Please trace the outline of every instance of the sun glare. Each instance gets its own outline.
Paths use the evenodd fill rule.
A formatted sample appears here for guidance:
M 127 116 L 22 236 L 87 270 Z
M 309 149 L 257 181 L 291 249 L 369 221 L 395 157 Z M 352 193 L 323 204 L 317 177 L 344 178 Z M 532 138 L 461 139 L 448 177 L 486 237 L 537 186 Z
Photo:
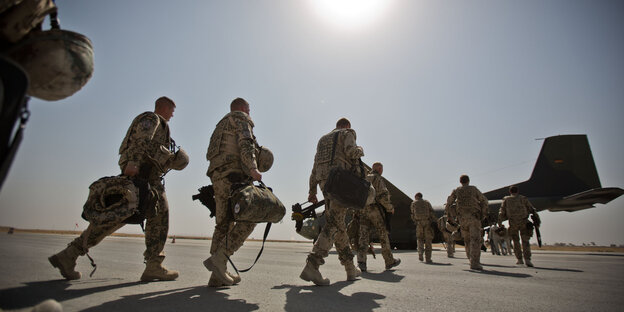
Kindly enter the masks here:
M 373 23 L 383 16 L 386 10 L 394 0 L 308 0 L 319 16 L 323 19 L 336 26 L 347 29 L 357 29 L 369 25 Z

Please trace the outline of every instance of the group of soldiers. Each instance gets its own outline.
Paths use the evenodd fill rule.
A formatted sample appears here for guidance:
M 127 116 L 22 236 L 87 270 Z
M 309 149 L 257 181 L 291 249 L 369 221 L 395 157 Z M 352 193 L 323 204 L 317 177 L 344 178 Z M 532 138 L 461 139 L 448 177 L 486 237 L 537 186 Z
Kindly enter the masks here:
M 319 187 L 326 202 L 325 214 L 327 221 L 308 256 L 300 278 L 318 285 L 330 285 L 329 279 L 323 277 L 319 269 L 334 244 L 340 261 L 345 268 L 347 280 L 355 280 L 366 268 L 366 260 L 371 230 L 376 230 L 381 243 L 382 253 L 387 271 L 399 265 L 401 260 L 393 257 L 384 221 L 385 215 L 394 213 L 389 193 L 382 179 L 383 165 L 379 162 L 374 163 L 370 172 L 364 172 L 360 158 L 364 155 L 363 147 L 356 145 L 356 134 L 347 118 L 340 118 L 334 129 L 319 139 L 309 182 L 308 201 L 318 203 L 317 192 Z M 228 201 L 233 185 L 262 180 L 262 173 L 270 167 L 260 152 L 266 150 L 260 147 L 253 132 L 254 124 L 250 116 L 250 104 L 242 98 L 236 98 L 230 104 L 230 111 L 217 124 L 211 136 L 206 158 L 210 162 L 207 173 L 212 183 L 216 208 L 216 223 L 210 249 L 210 256 L 202 263 L 212 273 L 207 286 L 216 287 L 233 285 L 241 282 L 241 276 L 227 271 L 227 260 L 242 246 L 257 224 L 249 222 L 236 222 L 228 212 Z M 174 101 L 164 96 L 156 99 L 154 111 L 140 114 L 133 121 L 119 149 L 121 175 L 129 178 L 140 177 L 146 180 L 155 194 L 155 205 L 145 213 L 145 268 L 140 281 L 175 280 L 180 273 L 162 266 L 165 256 L 163 251 L 168 232 L 168 205 L 163 179 L 169 169 L 181 170 L 186 166 L 164 166 L 178 157 L 182 150 L 175 152 L 175 143 L 171 137 L 168 124 L 177 106 Z M 462 186 L 454 190 L 447 203 L 447 213 L 442 221 L 448 227 L 459 227 L 466 244 L 466 251 L 473 269 L 481 269 L 479 258 L 482 241 L 481 222 L 486 214 L 487 200 L 476 187 L 468 185 L 468 176 L 461 176 Z M 345 217 L 352 207 L 334 198 L 324 190 L 330 171 L 336 167 L 358 173 L 374 187 L 374 199 L 358 212 L 360 236 L 356 245 L 357 267 L 354 262 L 354 256 L 346 230 Z M 77 259 L 108 236 L 123 226 L 123 221 L 105 225 L 90 223 L 87 229 L 64 249 L 48 258 L 50 262 L 68 280 L 80 279 L 81 274 L 75 270 Z M 525 262 L 530 265 L 529 233 L 523 223 L 529 213 L 537 214 L 528 201 L 516 193 L 506 197 L 501 210 L 500 221 L 510 218 L 510 230 L 515 232 L 516 255 L 524 255 Z M 430 204 L 418 193 L 412 205 L 413 218 L 417 225 L 419 259 L 423 261 L 423 249 L 427 262 L 431 262 L 431 248 L 433 212 Z M 455 240 L 449 238 L 448 242 L 449 257 Z M 523 254 L 519 249 L 518 230 L 521 234 Z M 452 212 L 448 207 L 457 207 Z
M 474 186 L 470 185 L 470 178 L 466 175 L 462 175 L 459 180 L 462 185 L 453 190 L 447 200 L 444 216 L 436 219 L 432 206 L 428 201 L 424 200 L 421 193 L 417 193 L 411 205 L 412 218 L 417 227 L 417 235 L 419 260 L 423 262 L 423 252 L 427 263 L 431 263 L 431 245 L 434 235 L 434 227 L 438 226 L 444 237 L 448 257 L 453 257 L 455 241 L 461 236 L 465 244 L 465 250 L 470 263 L 470 268 L 474 270 L 482 270 L 483 268 L 480 262 L 480 256 L 484 233 L 483 226 L 488 221 L 488 199 Z M 529 241 L 533 233 L 533 226 L 539 226 L 539 217 L 536 210 L 525 196 L 519 195 L 517 186 L 510 186 L 509 191 L 510 195 L 504 197 L 499 211 L 497 227 L 495 223 L 490 229 L 490 235 L 499 229 L 505 229 L 503 222 L 509 219 L 509 228 L 505 231 L 513 241 L 514 253 L 517 259 L 517 264 L 525 264 L 532 268 L 530 245 Z M 533 216 L 533 223 L 528 220 L 529 215 Z

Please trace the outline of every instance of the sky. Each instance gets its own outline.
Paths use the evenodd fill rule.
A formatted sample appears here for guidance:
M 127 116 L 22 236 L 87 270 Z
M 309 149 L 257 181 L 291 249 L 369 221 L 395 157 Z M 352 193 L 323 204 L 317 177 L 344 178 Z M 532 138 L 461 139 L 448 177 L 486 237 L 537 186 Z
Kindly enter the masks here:
M 318 139 L 333 129 L 338 118 L 348 117 L 365 152 L 364 163 L 384 162 L 384 176 L 410 197 L 420 191 L 433 205 L 442 205 L 464 172 L 482 192 L 528 180 L 543 141 L 537 139 L 560 134 L 587 134 L 603 187 L 624 187 L 623 144 L 624 124 L 624 5 L 623 1 L 533 0 L 519 1 L 323 0 L 133 1 L 57 0 L 62 28 L 84 34 L 94 43 L 95 67 L 92 79 L 75 95 L 53 103 L 33 98 L 29 104 L 31 115 L 21 147 L 0 194 L 0 225 L 20 228 L 84 230 L 88 223 L 79 217 L 91 183 L 101 177 L 119 174 L 118 148 L 134 116 L 153 109 L 155 99 L 165 94 L 176 102 L 177 109 L 169 124 L 173 138 L 190 155 L 190 164 L 182 171 L 172 171 L 164 178 L 170 209 L 170 235 L 212 236 L 215 221 L 204 206 L 190 198 L 201 186 L 210 184 L 205 155 L 214 126 L 229 110 L 229 103 L 238 96 L 248 100 L 258 142 L 274 151 L 274 167 L 263 175 L 263 181 L 272 188 L 288 209 L 283 221 L 272 228 L 269 238 L 302 240 L 290 219 L 290 205 L 307 200 L 308 180 Z M 624 244 L 621 222 L 624 218 L 624 197 L 603 206 L 572 213 L 542 211 L 542 240 L 548 244 L 569 243 Z M 127 225 L 118 232 L 141 233 L 138 225 Z M 250 237 L 261 238 L 264 226 L 259 226 Z

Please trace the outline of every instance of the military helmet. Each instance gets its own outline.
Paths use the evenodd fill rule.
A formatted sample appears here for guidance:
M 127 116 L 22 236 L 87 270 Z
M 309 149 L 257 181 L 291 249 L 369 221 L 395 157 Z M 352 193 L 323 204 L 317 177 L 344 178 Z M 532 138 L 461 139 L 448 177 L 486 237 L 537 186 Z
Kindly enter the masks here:
M 7 52 L 8 56 L 22 66 L 29 76 L 30 83 L 27 93 L 42 100 L 53 101 L 60 100 L 72 95 L 83 87 L 91 77 L 94 69 L 93 48 L 91 42 L 87 37 L 74 32 L 58 29 L 51 29 L 46 31 L 35 30 L 13 46 Z
M 96 181 L 89 186 L 89 195 L 83 209 L 82 217 L 86 220 L 98 225 L 107 225 L 121 222 L 134 214 L 138 211 L 139 197 L 139 190 L 129 178 L 125 176 L 113 176 L 111 177 L 104 177 Z
M 261 172 L 265 172 L 269 170 L 272 166 L 274 159 L 273 153 L 267 148 L 263 146 L 260 146 L 258 150 L 257 158 L 257 162 L 258 170 Z
M 43 22 L 46 16 L 57 11 L 57 8 L 53 0 L 36 0 L 32 1 L 14 0 L 4 0 L 0 2 L 0 29 L 0 38 L 12 43 L 17 42 Z
M 171 161 L 169 165 L 170 168 L 176 170 L 182 170 L 188 165 L 189 161 L 189 157 L 186 151 L 181 148 L 180 148 L 178 152 L 175 153 L 175 155 Z

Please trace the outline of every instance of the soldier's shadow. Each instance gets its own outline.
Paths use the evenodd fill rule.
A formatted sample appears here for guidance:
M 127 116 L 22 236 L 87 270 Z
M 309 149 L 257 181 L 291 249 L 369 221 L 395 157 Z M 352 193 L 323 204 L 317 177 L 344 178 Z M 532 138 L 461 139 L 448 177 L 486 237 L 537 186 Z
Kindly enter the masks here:
M 372 311 L 381 305 L 375 301 L 387 298 L 381 294 L 366 292 L 357 292 L 349 296 L 341 293 L 340 290 L 353 282 L 343 281 L 326 286 L 302 286 L 283 284 L 285 285 L 275 286 L 271 289 L 289 289 L 286 293 L 286 303 L 284 307 L 284 311 L 308 311 L 312 312 L 325 311 Z
M 164 290 L 124 296 L 120 299 L 89 308 L 81 311 L 204 311 L 208 310 L 217 311 L 252 311 L 260 309 L 258 304 L 251 304 L 242 299 L 228 299 L 229 294 L 223 293 L 216 289 L 209 288 L 204 285 L 199 286 L 175 289 Z
M 532 277 L 532 275 L 528 274 L 520 273 L 516 273 L 504 272 L 493 270 L 480 270 L 482 271 L 474 270 L 466 270 L 464 271 L 479 273 L 477 274 L 493 275 L 509 277 L 521 278 L 525 278 Z
M 387 270 L 378 273 L 370 272 L 371 271 L 363 272 L 362 273 L 361 278 L 374 280 L 393 283 L 397 283 L 401 281 L 401 280 L 405 278 L 405 276 L 396 274 L 393 270 Z
M 31 307 L 47 299 L 54 299 L 60 302 L 89 295 L 95 293 L 119 288 L 135 286 L 142 283 L 138 281 L 118 284 L 107 285 L 84 289 L 66 289 L 75 284 L 100 283 L 115 280 L 122 280 L 118 279 L 93 279 L 84 281 L 70 282 L 66 280 L 56 280 L 32 282 L 28 282 L 23 286 L 0 290 L 0 308 L 5 309 L 18 309 Z

